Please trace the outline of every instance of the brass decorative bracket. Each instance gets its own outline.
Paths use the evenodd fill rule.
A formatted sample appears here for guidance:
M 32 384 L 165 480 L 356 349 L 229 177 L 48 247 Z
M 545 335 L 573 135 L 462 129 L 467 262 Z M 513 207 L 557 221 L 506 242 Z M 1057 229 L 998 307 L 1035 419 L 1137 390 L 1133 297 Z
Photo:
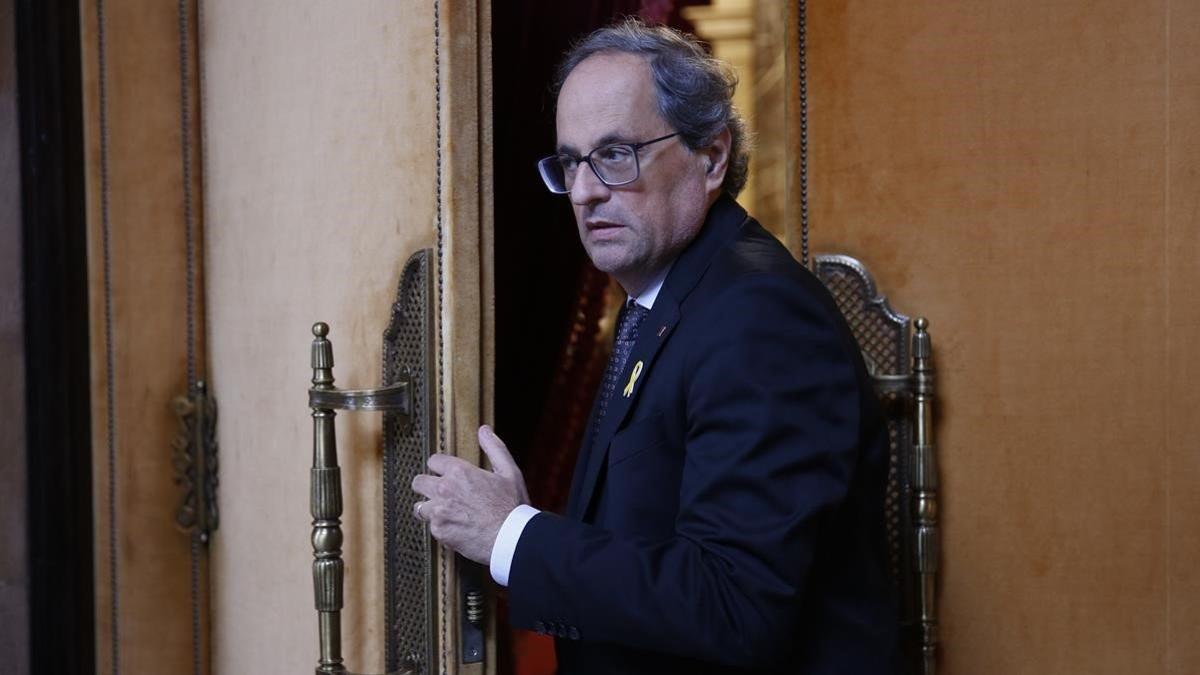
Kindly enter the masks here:
M 182 531 L 198 537 L 200 541 L 206 543 L 219 522 L 217 503 L 218 471 L 216 431 L 217 415 L 216 401 L 209 395 L 205 382 L 200 380 L 189 394 L 176 397 L 171 403 L 179 422 L 179 431 L 172 443 L 172 460 L 176 484 L 181 486 L 182 492 L 175 516 L 176 525 Z

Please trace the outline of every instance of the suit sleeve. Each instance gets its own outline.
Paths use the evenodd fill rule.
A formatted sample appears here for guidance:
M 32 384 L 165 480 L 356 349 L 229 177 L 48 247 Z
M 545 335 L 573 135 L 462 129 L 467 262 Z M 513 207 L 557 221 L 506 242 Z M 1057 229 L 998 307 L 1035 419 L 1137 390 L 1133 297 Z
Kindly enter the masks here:
M 544 512 L 527 524 L 517 547 L 509 579 L 511 619 L 516 627 L 529 627 L 542 620 L 575 627 L 579 638 L 661 651 L 739 667 L 764 667 L 787 655 L 817 543 L 832 514 L 845 498 L 859 453 L 860 384 L 848 346 L 827 305 L 795 279 L 763 275 L 740 279 L 723 290 L 703 311 L 686 338 L 687 366 L 682 380 L 686 406 L 685 458 L 674 534 L 654 540 L 627 536 Z

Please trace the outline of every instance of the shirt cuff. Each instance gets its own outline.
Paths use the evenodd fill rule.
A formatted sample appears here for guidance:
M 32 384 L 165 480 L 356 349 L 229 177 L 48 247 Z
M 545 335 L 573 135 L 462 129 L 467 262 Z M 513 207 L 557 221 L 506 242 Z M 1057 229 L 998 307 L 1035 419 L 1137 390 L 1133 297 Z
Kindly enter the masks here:
M 497 584 L 507 587 L 511 565 L 519 539 L 526 525 L 540 510 L 526 504 L 522 504 L 513 509 L 506 518 L 498 533 L 491 552 L 490 561 L 490 574 Z

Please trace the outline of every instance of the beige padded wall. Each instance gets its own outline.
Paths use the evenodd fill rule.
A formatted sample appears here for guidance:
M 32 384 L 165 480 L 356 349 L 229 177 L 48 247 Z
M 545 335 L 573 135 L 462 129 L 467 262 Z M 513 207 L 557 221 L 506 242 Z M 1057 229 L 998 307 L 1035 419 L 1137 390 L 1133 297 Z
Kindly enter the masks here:
M 944 673 L 1192 674 L 1200 660 L 1200 493 L 1199 415 L 1200 273 L 1200 6 L 1182 2 L 969 0 L 964 2 L 809 3 L 814 250 L 846 252 L 863 258 L 901 309 L 930 317 L 939 374 L 944 539 L 942 592 Z
M 172 463 L 172 446 L 180 428 L 170 401 L 187 390 L 186 241 L 181 133 L 180 27 L 179 4 L 132 0 L 85 0 L 80 6 L 87 204 L 93 484 L 96 640 L 97 673 L 180 673 L 192 671 L 193 657 L 189 537 L 176 529 L 174 518 L 181 495 Z M 109 274 L 106 280 L 103 217 L 99 12 L 103 9 L 108 163 Z M 194 241 L 198 241 L 201 218 L 198 156 L 192 155 L 192 191 L 195 196 Z M 196 78 L 194 57 L 190 57 L 190 114 L 195 120 Z M 111 292 L 111 345 L 105 326 L 105 283 Z M 201 617 L 207 588 L 201 556 L 199 597 Z M 203 335 L 197 335 L 197 372 L 204 373 Z M 200 646 L 202 671 L 207 665 L 203 635 Z M 197 298 L 197 317 L 202 317 L 202 298 Z M 192 146 L 200 139 L 192 126 Z M 194 48 L 194 31 L 189 31 L 189 45 Z
M 378 386 L 381 337 L 402 265 L 412 251 L 435 244 L 434 60 L 432 2 L 380 0 L 348 3 L 283 0 L 205 0 L 204 51 L 206 78 L 208 240 L 211 356 L 215 391 L 221 406 L 221 527 L 213 546 L 214 671 L 221 674 L 310 672 L 317 660 L 316 623 L 312 594 L 308 471 L 311 461 L 311 422 L 306 402 L 311 322 L 323 319 L 331 324 L 338 384 L 346 388 Z M 344 617 L 347 666 L 358 672 L 382 672 L 383 581 L 381 568 L 382 528 L 377 415 L 340 413 L 337 420 L 345 497 L 347 589 Z

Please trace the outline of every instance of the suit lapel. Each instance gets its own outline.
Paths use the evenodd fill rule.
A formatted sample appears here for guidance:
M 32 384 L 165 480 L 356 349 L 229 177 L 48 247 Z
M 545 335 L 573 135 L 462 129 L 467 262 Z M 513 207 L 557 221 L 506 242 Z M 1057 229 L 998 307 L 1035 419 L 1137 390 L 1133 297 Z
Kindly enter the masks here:
M 661 291 L 649 314 L 644 320 L 639 331 L 638 339 L 630 353 L 608 405 L 604 419 L 598 424 L 592 424 L 584 436 L 585 447 L 590 447 L 587 465 L 583 472 L 576 471 L 569 502 L 568 515 L 581 519 L 587 512 L 593 496 L 600 471 L 607 459 L 609 443 L 636 401 L 651 370 L 655 359 L 679 320 L 678 303 Z
M 579 520 L 585 517 L 594 498 L 600 473 L 607 460 L 609 444 L 637 400 L 644 383 L 651 374 L 652 364 L 680 320 L 680 305 L 706 271 L 716 251 L 734 239 L 748 215 L 734 200 L 723 196 L 715 202 L 700 233 L 674 263 L 650 313 L 643 323 L 636 343 L 617 382 L 617 387 L 609 402 L 605 417 L 598 425 L 591 421 L 585 433 L 580 458 L 587 457 L 587 467 L 576 467 L 568 502 L 568 515 Z M 635 369 L 640 370 L 631 387 L 630 379 Z

